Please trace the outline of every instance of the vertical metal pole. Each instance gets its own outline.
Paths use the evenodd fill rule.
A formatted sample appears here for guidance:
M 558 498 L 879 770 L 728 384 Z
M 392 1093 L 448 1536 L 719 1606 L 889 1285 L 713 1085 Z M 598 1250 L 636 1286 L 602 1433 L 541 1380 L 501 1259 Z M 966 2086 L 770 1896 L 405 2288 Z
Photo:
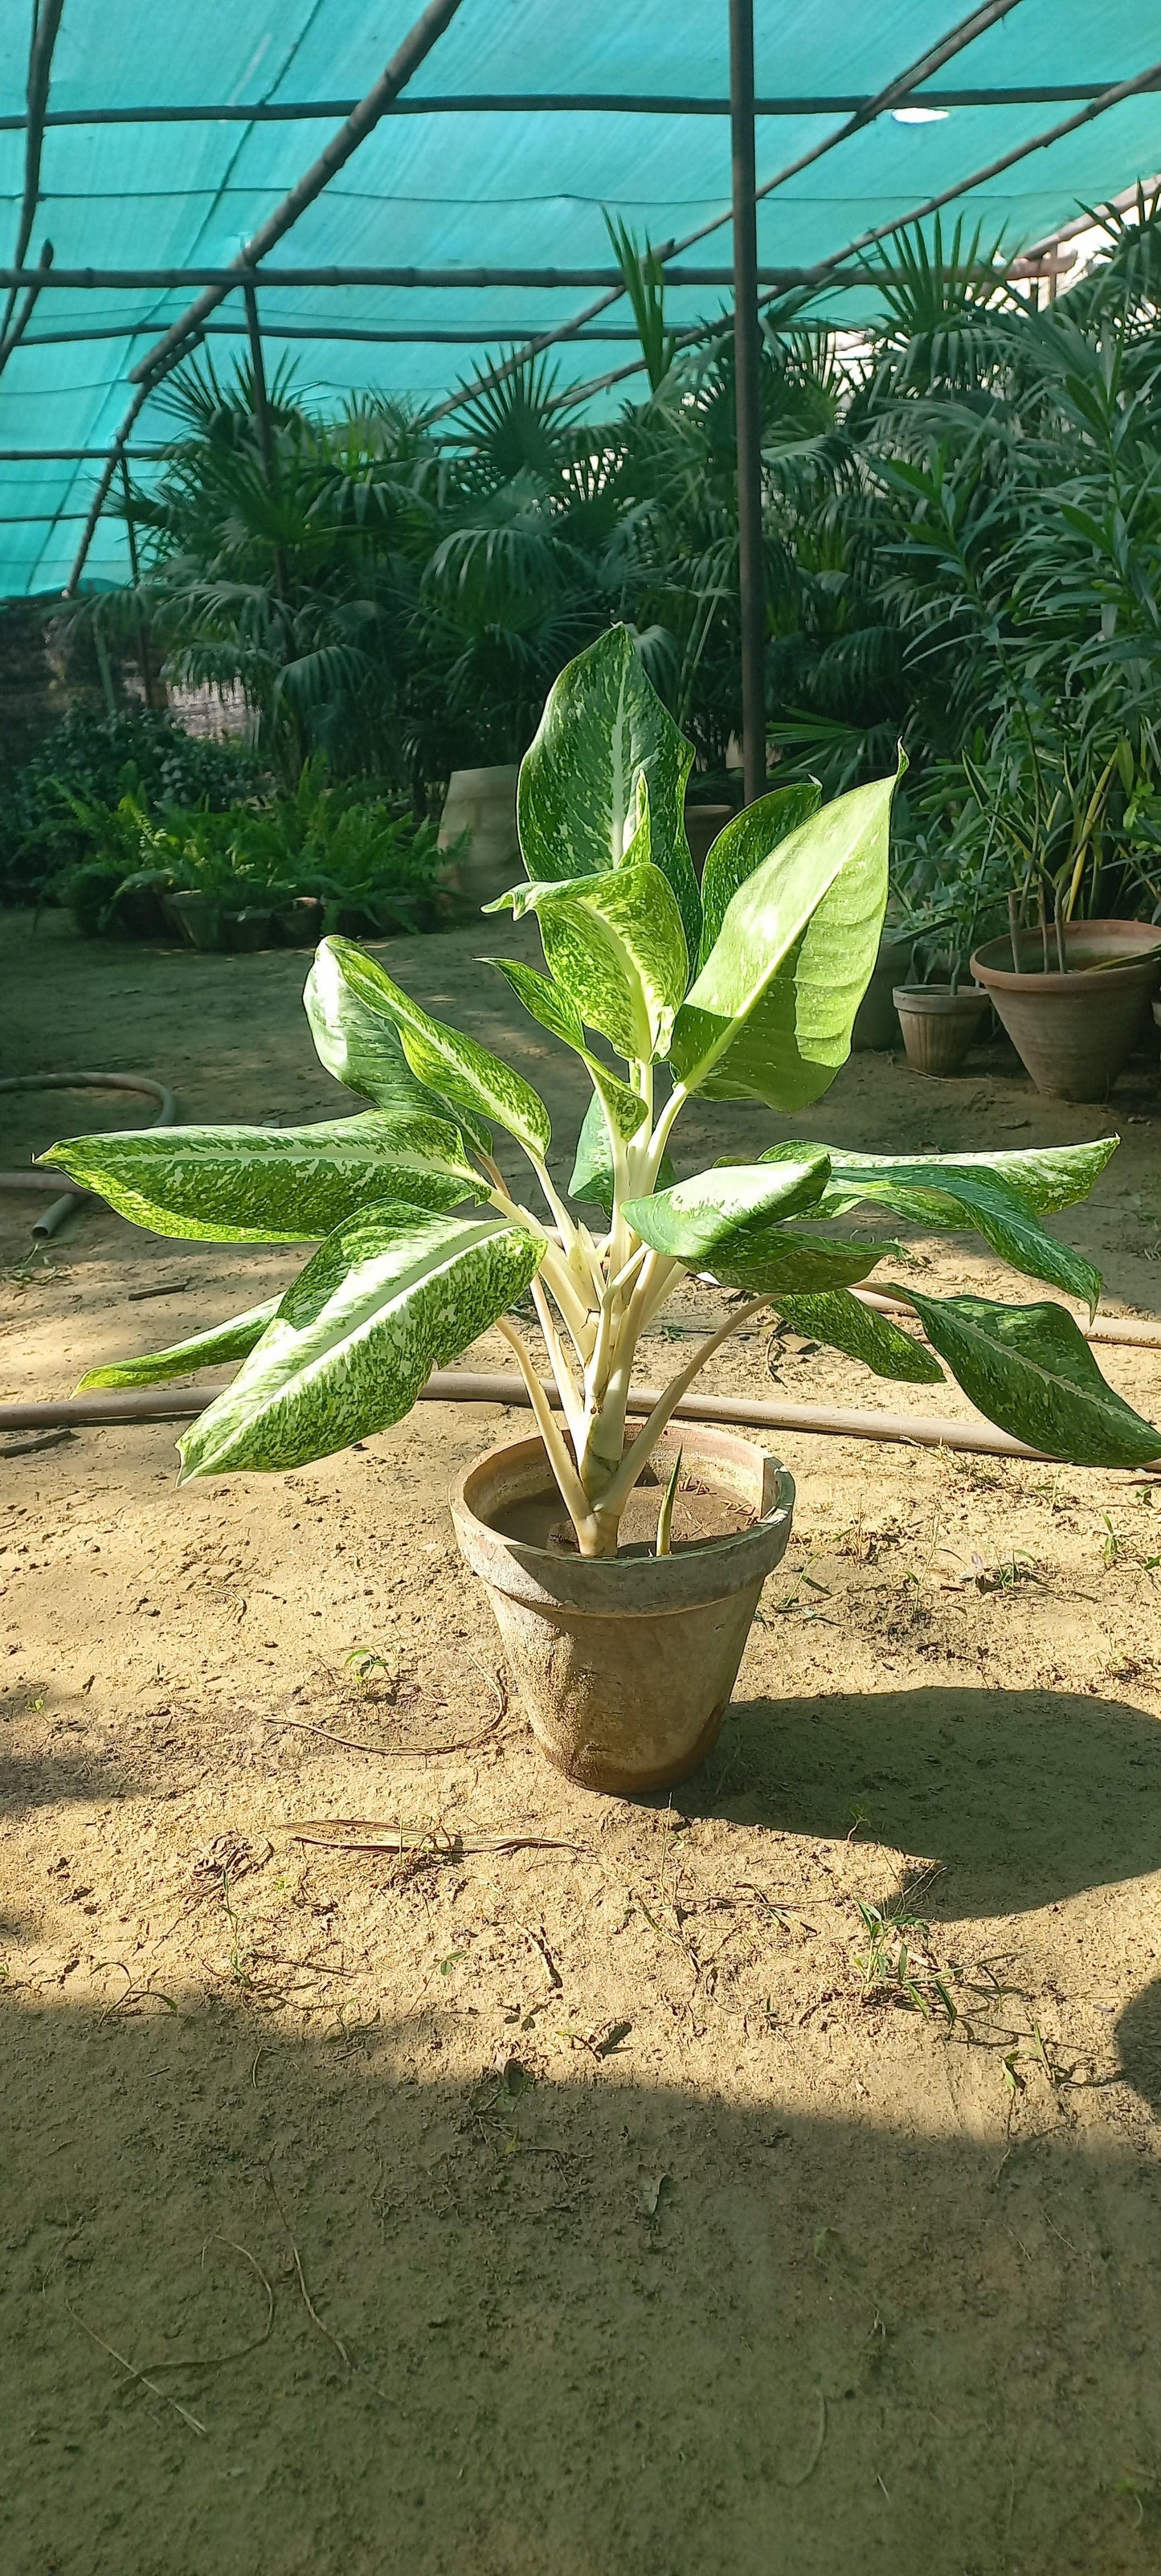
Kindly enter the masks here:
M 131 481 L 126 456 L 121 450 L 120 465 L 132 583 L 135 601 L 135 620 L 145 704 L 151 712 L 155 711 L 155 702 L 149 657 L 147 631 L 140 595 L 140 565 L 132 507 Z
M 748 804 L 766 790 L 765 697 L 766 606 L 762 530 L 760 364 L 761 337 L 757 273 L 753 0 L 729 0 L 733 250 L 735 313 L 734 330 L 744 795 Z

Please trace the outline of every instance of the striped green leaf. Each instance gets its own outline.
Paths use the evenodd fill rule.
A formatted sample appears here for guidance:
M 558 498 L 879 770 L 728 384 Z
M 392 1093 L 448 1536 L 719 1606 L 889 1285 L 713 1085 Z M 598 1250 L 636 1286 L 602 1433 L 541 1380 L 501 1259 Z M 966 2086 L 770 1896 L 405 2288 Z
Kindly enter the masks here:
M 162 1235 L 217 1241 L 304 1241 L 320 1238 L 366 1203 L 392 1195 L 432 1209 L 448 1209 L 486 1187 L 468 1162 L 458 1132 L 443 1121 L 408 1117 L 401 1121 L 371 1110 L 353 1117 L 278 1130 L 245 1126 L 196 1126 L 105 1134 L 60 1142 L 40 1159 L 90 1187 L 133 1223 Z
M 780 1257 L 788 1244 L 783 1221 L 812 1207 L 824 1190 L 829 1173 L 829 1157 L 816 1147 L 798 1164 L 716 1167 L 647 1197 L 626 1200 L 623 1213 L 635 1232 L 658 1253 L 679 1260 L 689 1269 L 708 1269 L 731 1284 L 747 1284 L 735 1274 L 744 1269 L 748 1275 Z M 870 1268 L 878 1254 L 871 1249 L 865 1267 Z
M 614 1189 L 614 1169 L 608 1124 L 598 1099 L 590 1103 L 579 1135 L 569 1187 L 569 1195 L 585 1204 L 596 1206 L 607 1215 L 611 1214 Z M 663 1151 L 658 1178 L 662 1190 L 676 1180 L 676 1172 L 667 1149 Z
M 677 903 L 690 960 L 697 956 L 702 907 L 684 828 L 684 796 L 693 753 L 649 681 L 626 627 L 618 624 L 567 665 L 550 692 L 537 734 L 521 766 L 518 788 L 518 824 L 523 861 L 530 880 L 539 881 L 593 876 L 622 865 L 635 828 L 637 781 L 643 772 L 647 784 L 652 820 L 651 858 L 667 879 Z
M 485 910 L 511 909 L 516 919 L 535 912 L 551 974 L 589 1028 L 596 1028 L 626 1061 L 650 1062 L 664 1055 L 688 979 L 688 958 L 680 914 L 663 872 L 647 861 L 562 883 L 542 882 L 512 889 Z
M 569 1046 L 584 1062 L 618 1135 L 625 1139 L 636 1133 L 646 1115 L 646 1105 L 641 1096 L 612 1072 L 585 1044 L 584 1027 L 578 1011 L 561 987 L 538 970 L 522 962 L 508 959 L 495 958 L 481 961 L 492 964 L 503 975 L 524 1006 L 538 1023 Z
M 78 1392 L 99 1388 L 138 1387 L 161 1383 L 209 1367 L 247 1358 L 279 1310 L 280 1298 L 276 1296 L 253 1309 L 165 1350 L 88 1372 L 79 1383 Z
M 329 951 L 347 988 L 371 1009 L 387 1017 L 397 1027 L 408 1064 L 419 1080 L 461 1111 L 500 1124 L 530 1152 L 542 1160 L 551 1139 L 550 1122 L 542 1101 L 524 1078 L 476 1042 L 430 1016 L 386 974 L 379 964 L 349 940 L 337 938 L 321 943 Z
M 929 1338 L 977 1410 L 1008 1433 L 1047 1455 L 1090 1466 L 1132 1467 L 1161 1461 L 1161 1433 L 1136 1413 L 1107 1383 L 1073 1317 L 1053 1302 L 1014 1308 L 969 1295 L 937 1300 L 907 1288 Z
M 354 990 L 341 971 L 334 941 L 324 940 L 318 948 L 304 989 L 304 1004 L 318 1056 L 328 1072 L 348 1088 L 394 1116 L 448 1117 L 448 1104 L 437 1092 L 418 1080 L 408 1064 L 394 1019 Z M 482 1121 L 473 1119 L 460 1105 L 456 1116 L 488 1151 L 491 1145 L 490 1131 Z
M 1084 1256 L 1046 1232 L 1025 1199 L 1000 1171 L 979 1161 L 880 1159 L 839 1154 L 832 1156 L 832 1181 L 819 1209 L 820 1218 L 833 1218 L 860 1201 L 885 1207 L 911 1221 L 948 1230 L 975 1229 L 1015 1270 L 1084 1301 L 1094 1313 L 1101 1293 L 1101 1275 Z
M 543 1255 L 544 1245 L 521 1227 L 457 1220 L 387 1201 L 342 1224 L 319 1248 L 281 1303 L 280 1311 L 228 1390 L 218 1397 L 181 1442 L 182 1481 L 234 1470 L 281 1471 L 329 1455 L 400 1420 L 411 1409 L 432 1368 L 451 1362 L 528 1288 Z
M 894 777 L 839 797 L 792 833 L 741 885 L 727 906 L 716 943 L 676 1018 L 670 1052 L 674 1070 L 690 1090 L 716 1097 L 759 1097 L 781 1113 L 807 1106 L 825 1091 L 848 1055 L 854 1018 L 874 966 L 886 904 L 889 819 Z
M 1036 1213 L 1049 1212 L 1085 1199 L 1121 1142 L 1115 1135 L 1070 1145 L 984 1153 L 958 1153 L 948 1157 L 915 1155 L 898 1157 L 864 1154 L 843 1148 L 832 1155 L 836 1178 L 840 1168 L 851 1172 L 854 1181 L 865 1168 L 881 1173 L 918 1174 L 938 1188 L 940 1173 L 947 1167 L 983 1176 L 992 1175 L 1015 1191 L 1026 1208 Z
M 736 892 L 790 834 L 815 814 L 821 803 L 821 789 L 814 781 L 777 789 L 760 798 L 727 823 L 708 851 L 702 878 L 703 925 L 697 965 L 699 974 L 716 944 L 728 906 Z
M 943 1372 L 931 1352 L 884 1316 L 879 1315 L 841 1288 L 820 1294 L 778 1298 L 778 1311 L 794 1330 L 860 1361 L 881 1378 L 901 1382 L 926 1383 L 943 1382 Z

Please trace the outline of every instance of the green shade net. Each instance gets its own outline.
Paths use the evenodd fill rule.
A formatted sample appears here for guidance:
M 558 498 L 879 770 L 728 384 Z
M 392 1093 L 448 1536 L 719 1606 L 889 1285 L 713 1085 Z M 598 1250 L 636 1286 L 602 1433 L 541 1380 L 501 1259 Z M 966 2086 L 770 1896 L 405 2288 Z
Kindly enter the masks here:
M 605 208 L 660 245 L 727 211 L 730 192 L 729 117 L 584 109 L 562 114 L 527 106 L 499 113 L 389 113 L 273 254 L 274 264 L 609 268 Z M 420 0 L 215 0 L 178 10 L 138 0 L 66 0 L 53 60 L 49 110 L 355 100 L 371 88 L 420 11 Z M 227 265 L 310 165 L 342 119 L 48 127 L 28 265 L 51 238 L 58 268 Z M 406 101 L 513 92 L 726 100 L 729 81 L 727 0 L 640 0 L 563 8 L 560 0 L 467 0 L 405 94 Z M 367 386 L 433 403 L 510 347 L 583 311 L 599 289 L 455 288 L 261 290 L 268 369 L 293 359 L 299 391 L 318 405 Z M 759 206 L 759 261 L 772 266 L 814 265 L 1074 113 L 1081 101 L 953 105 L 923 124 L 883 115 Z M 0 379 L 0 448 L 107 447 L 126 416 L 130 372 L 197 289 L 47 291 Z M 842 124 L 848 103 L 896 79 L 956 22 L 928 0 L 885 0 L 874 12 L 831 0 L 755 0 L 756 90 L 765 101 L 808 100 L 808 108 L 758 118 L 758 184 Z M 1024 0 L 931 79 L 928 92 L 1083 84 L 1095 91 L 1143 71 L 1158 47 L 1156 22 L 1134 0 Z M 1013 251 L 1161 168 L 1161 102 L 1146 92 L 948 205 L 945 227 L 960 213 Z M 97 463 L 0 463 L 0 597 L 59 590 L 67 582 L 100 467 Z M 556 352 L 560 388 L 583 384 L 633 357 L 631 316 L 624 298 Z M 23 118 L 29 6 L 8 0 L 0 117 Z M 25 171 L 25 134 L 0 130 L 5 256 L 15 251 Z M 125 530 L 110 507 L 87 557 L 86 586 L 126 578 Z M 730 303 L 727 288 L 679 285 L 666 296 L 670 328 L 716 318 Z M 246 351 L 242 300 L 236 293 L 213 317 L 206 343 L 218 367 Z M 854 325 L 872 309 L 866 287 L 834 293 L 818 309 Z M 728 269 L 733 249 L 728 221 L 690 254 L 691 265 Z M 165 436 L 165 420 L 147 403 L 133 436 L 136 448 Z

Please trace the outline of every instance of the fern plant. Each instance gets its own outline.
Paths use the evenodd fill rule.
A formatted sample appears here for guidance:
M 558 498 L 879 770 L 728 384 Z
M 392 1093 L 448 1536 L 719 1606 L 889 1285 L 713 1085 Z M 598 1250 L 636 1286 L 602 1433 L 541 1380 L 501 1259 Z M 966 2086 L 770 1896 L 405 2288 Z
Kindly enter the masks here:
M 683 802 L 691 755 L 622 628 L 611 630 L 560 674 L 519 775 L 519 825 L 526 880 L 491 907 L 537 919 L 547 971 L 508 956 L 494 961 L 525 1009 L 582 1062 L 593 1085 L 567 1197 L 549 1172 L 550 1123 L 541 1098 L 518 1070 L 425 1011 L 361 948 L 340 938 L 321 943 L 306 988 L 306 1008 L 322 1063 L 369 1106 L 358 1115 L 285 1130 L 210 1125 L 59 1143 L 44 1157 L 158 1233 L 218 1240 L 317 1241 L 318 1247 L 286 1294 L 174 1349 L 92 1374 L 86 1385 L 142 1385 L 231 1358 L 244 1364 L 181 1442 L 184 1477 L 293 1468 L 388 1427 L 408 1412 L 430 1374 L 495 1325 L 512 1345 L 581 1554 L 614 1557 L 625 1503 L 688 1385 L 727 1335 L 762 1305 L 894 1380 L 939 1380 L 939 1353 L 976 1406 L 1005 1429 L 1058 1457 L 1120 1466 L 1155 1457 L 1160 1436 L 1106 1385 L 1076 1322 L 1057 1302 L 1012 1307 L 974 1296 L 911 1296 L 927 1347 L 854 1297 L 882 1250 L 836 1229 L 858 1204 L 951 1229 L 973 1227 L 1016 1269 L 1096 1308 L 1100 1275 L 1040 1224 L 1040 1214 L 1085 1195 L 1116 1143 L 953 1157 L 877 1157 L 780 1137 L 759 1160 L 676 1177 L 668 1153 L 689 1101 L 758 1099 L 785 1122 L 810 1109 L 847 1057 L 854 1016 L 875 962 L 886 897 L 890 776 L 822 805 L 811 785 L 773 791 L 731 821 L 710 852 L 700 893 L 684 839 Z M 637 1346 L 678 1283 L 692 1272 L 745 1294 L 667 1386 L 635 1437 L 625 1429 Z M 539 1216 L 512 1198 L 490 1148 L 498 1126 L 522 1147 L 543 1198 Z M 531 1292 L 561 1418 L 509 1309 Z

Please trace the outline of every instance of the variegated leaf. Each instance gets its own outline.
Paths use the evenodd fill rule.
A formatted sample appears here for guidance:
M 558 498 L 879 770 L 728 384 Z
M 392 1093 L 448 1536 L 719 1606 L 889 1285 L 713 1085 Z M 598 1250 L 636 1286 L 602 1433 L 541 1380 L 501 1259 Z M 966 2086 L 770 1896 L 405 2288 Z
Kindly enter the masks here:
M 582 1203 L 598 1207 L 608 1216 L 611 1212 L 614 1189 L 614 1167 L 608 1126 L 598 1099 L 589 1104 L 579 1135 L 568 1194 Z M 677 1178 L 668 1150 L 663 1150 L 657 1186 L 664 1190 Z
M 544 1158 L 551 1140 L 551 1126 L 544 1105 L 524 1078 L 474 1041 L 430 1016 L 384 972 L 377 962 L 348 940 L 338 938 L 322 943 L 330 951 L 348 988 L 372 1009 L 384 1013 L 397 1026 L 408 1063 L 417 1078 L 459 1109 L 501 1125 L 538 1159 Z
M 483 961 L 497 968 L 530 1014 L 542 1026 L 566 1043 L 584 1062 L 619 1136 L 626 1139 L 636 1133 L 646 1115 L 646 1103 L 640 1095 L 611 1071 L 585 1044 L 584 1026 L 579 1013 L 563 989 L 549 977 L 521 961 L 495 958 Z
M 798 1164 L 717 1167 L 647 1197 L 626 1200 L 622 1211 L 631 1227 L 652 1248 L 694 1270 L 707 1269 L 729 1283 L 742 1266 L 748 1275 L 768 1261 L 776 1261 L 785 1247 L 784 1220 L 809 1210 L 825 1188 L 830 1166 L 825 1150 L 816 1148 Z M 870 1268 L 877 1256 L 872 1248 L 865 1267 Z
M 778 1311 L 793 1330 L 859 1360 L 881 1378 L 899 1382 L 943 1383 L 943 1372 L 931 1352 L 884 1316 L 867 1307 L 842 1287 L 821 1294 L 778 1297 Z
M 759 1097 L 783 1113 L 808 1105 L 823 1093 L 848 1055 L 854 1018 L 875 963 L 886 902 L 889 816 L 894 777 L 841 796 L 792 833 L 739 888 L 728 904 L 717 941 L 676 1019 L 670 1051 L 674 1071 L 691 1090 L 717 1097 Z
M 411 1204 L 446 1210 L 487 1187 L 468 1163 L 458 1131 L 441 1121 L 369 1111 L 353 1117 L 280 1130 L 243 1126 L 195 1126 L 104 1134 L 60 1142 L 41 1159 L 98 1193 L 131 1222 L 162 1235 L 217 1241 L 306 1241 L 323 1236 L 363 1205 L 385 1196 L 406 1197 Z
M 565 667 L 550 693 L 537 734 L 521 766 L 518 789 L 518 822 L 523 862 L 530 878 L 539 881 L 591 876 L 621 866 L 636 819 L 634 799 L 639 775 L 645 773 L 652 815 L 651 858 L 666 877 L 677 902 L 690 960 L 697 955 L 702 908 L 684 827 L 684 796 L 693 753 L 649 681 L 626 628 L 618 624 Z
M 511 907 L 516 919 L 535 911 L 550 971 L 588 1026 L 599 1030 L 626 1061 L 649 1062 L 664 1054 L 688 978 L 688 959 L 678 906 L 661 871 L 647 861 L 589 877 L 517 887 L 485 909 L 493 911 Z
M 386 1203 L 365 1210 L 329 1235 L 282 1301 L 279 1313 L 229 1389 L 219 1396 L 180 1443 L 183 1480 L 235 1470 L 279 1471 L 329 1455 L 400 1420 L 409 1411 L 432 1369 L 454 1360 L 527 1289 L 543 1256 L 544 1245 L 521 1227 L 450 1219 L 407 1205 Z
M 821 788 L 810 781 L 771 791 L 740 812 L 721 831 L 708 852 L 702 876 L 703 927 L 696 967 L 699 973 L 715 947 L 729 903 L 737 891 L 784 840 L 817 812 L 821 802 Z
M 447 1118 L 448 1102 L 417 1078 L 406 1060 L 395 1019 L 354 990 L 342 973 L 333 940 L 324 940 L 317 950 L 304 990 L 304 1003 L 317 1053 L 326 1070 L 343 1085 L 392 1115 Z M 456 1119 L 489 1151 L 492 1139 L 487 1125 L 459 1106 Z
M 880 1206 L 905 1219 L 947 1230 L 974 1228 L 1015 1270 L 1074 1295 L 1094 1312 L 1101 1293 L 1101 1275 L 1083 1255 L 1046 1232 L 1018 1190 L 993 1164 L 948 1158 L 902 1159 L 833 1153 L 832 1179 L 818 1211 L 821 1220 L 833 1219 L 859 1201 Z
M 253 1350 L 278 1311 L 281 1300 L 276 1296 L 251 1310 L 165 1350 L 89 1371 L 80 1381 L 77 1392 L 99 1388 L 136 1387 L 162 1383 L 209 1367 L 243 1359 Z
M 1074 1319 L 1055 1302 L 1013 1307 L 969 1295 L 936 1300 L 907 1290 L 931 1342 L 979 1412 L 1009 1434 L 1052 1457 L 1090 1466 L 1129 1467 L 1161 1462 L 1161 1434 L 1108 1385 Z

